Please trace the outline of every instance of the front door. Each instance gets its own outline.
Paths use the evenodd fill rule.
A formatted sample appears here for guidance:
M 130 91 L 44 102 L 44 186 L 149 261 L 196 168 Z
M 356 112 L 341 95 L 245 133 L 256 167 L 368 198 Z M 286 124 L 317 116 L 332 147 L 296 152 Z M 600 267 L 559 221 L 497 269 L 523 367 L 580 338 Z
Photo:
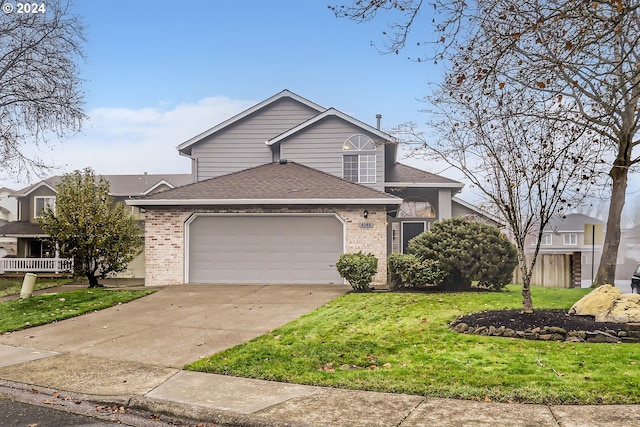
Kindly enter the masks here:
M 426 230 L 426 222 L 422 221 L 416 222 L 402 222 L 402 253 L 408 253 L 408 244 L 410 240 L 422 233 Z

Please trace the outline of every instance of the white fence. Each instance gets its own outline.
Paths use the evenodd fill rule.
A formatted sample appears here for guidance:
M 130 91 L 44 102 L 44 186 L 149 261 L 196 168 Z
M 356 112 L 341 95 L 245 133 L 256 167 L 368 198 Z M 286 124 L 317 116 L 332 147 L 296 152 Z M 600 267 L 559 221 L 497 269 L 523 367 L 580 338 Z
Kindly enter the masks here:
M 0 258 L 0 274 L 6 272 L 31 272 L 35 273 L 40 272 L 59 273 L 72 271 L 73 267 L 73 259 L 57 258 Z

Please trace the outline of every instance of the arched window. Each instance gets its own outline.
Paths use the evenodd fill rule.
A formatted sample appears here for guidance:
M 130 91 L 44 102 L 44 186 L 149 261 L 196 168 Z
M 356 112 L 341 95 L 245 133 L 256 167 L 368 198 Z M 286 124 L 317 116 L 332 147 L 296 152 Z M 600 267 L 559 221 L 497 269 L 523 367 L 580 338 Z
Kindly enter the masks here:
M 376 183 L 376 156 L 375 152 L 376 148 L 374 141 L 368 136 L 360 134 L 356 134 L 349 137 L 343 144 L 343 178 L 348 181 L 360 183 Z
M 423 199 L 415 197 L 411 197 L 403 200 L 398 212 L 398 218 L 435 218 L 436 214 L 435 210 L 429 202 Z

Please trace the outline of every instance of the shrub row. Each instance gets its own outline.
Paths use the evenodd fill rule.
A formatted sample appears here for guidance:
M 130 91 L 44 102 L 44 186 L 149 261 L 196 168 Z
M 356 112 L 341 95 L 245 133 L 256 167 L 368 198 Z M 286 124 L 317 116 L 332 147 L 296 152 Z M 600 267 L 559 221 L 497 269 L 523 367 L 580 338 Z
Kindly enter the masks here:
M 404 288 L 421 288 L 438 286 L 447 290 L 460 290 L 469 289 L 474 281 L 477 287 L 499 290 L 511 282 L 513 271 L 517 264 L 517 259 L 515 247 L 496 227 L 462 218 L 453 218 L 436 222 L 429 231 L 421 234 L 409 242 L 409 254 L 390 254 L 388 263 L 390 283 L 393 289 Z M 344 254 L 340 257 L 336 266 L 341 276 L 347 280 L 356 291 L 370 291 L 369 285 L 377 271 L 377 258 L 369 253 L 358 252 L 354 254 Z

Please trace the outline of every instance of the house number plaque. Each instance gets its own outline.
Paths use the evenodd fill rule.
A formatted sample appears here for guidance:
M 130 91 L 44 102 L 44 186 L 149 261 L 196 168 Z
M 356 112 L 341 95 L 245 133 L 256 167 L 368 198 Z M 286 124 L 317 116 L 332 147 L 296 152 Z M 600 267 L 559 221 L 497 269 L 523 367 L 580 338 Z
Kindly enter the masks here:
M 370 222 L 363 222 L 359 223 L 359 228 L 365 228 L 369 229 L 374 227 L 374 224 Z

